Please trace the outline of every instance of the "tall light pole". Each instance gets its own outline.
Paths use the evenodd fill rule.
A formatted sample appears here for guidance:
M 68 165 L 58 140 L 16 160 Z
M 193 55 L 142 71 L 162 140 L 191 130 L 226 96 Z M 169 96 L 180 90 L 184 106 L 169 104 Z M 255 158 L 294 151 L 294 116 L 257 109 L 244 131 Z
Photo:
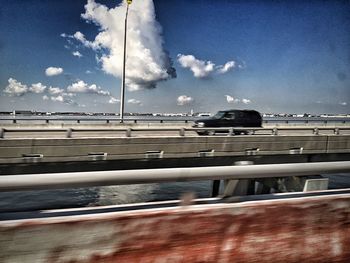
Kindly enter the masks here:
M 132 3 L 132 0 L 127 0 L 127 5 L 126 10 L 125 21 L 124 38 L 124 42 L 123 61 L 122 82 L 120 100 L 120 123 L 123 123 L 124 119 L 124 107 L 125 89 L 125 75 L 126 57 L 126 48 L 127 30 L 127 21 L 129 5 Z

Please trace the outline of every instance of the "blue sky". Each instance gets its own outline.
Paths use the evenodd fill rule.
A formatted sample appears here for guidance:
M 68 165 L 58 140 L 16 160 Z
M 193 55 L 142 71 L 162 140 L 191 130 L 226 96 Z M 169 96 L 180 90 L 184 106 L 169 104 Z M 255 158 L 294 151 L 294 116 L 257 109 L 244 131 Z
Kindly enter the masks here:
M 128 32 L 128 42 L 126 112 L 187 112 L 192 109 L 196 112 L 233 108 L 252 108 L 262 112 L 313 113 L 350 113 L 350 1 L 298 1 L 172 0 L 167 1 L 157 0 L 134 0 L 130 6 Z M 53 111 L 119 112 L 121 61 L 125 7 L 120 1 L 16 0 L 3 0 L 0 12 L 0 111 L 10 111 L 18 109 Z

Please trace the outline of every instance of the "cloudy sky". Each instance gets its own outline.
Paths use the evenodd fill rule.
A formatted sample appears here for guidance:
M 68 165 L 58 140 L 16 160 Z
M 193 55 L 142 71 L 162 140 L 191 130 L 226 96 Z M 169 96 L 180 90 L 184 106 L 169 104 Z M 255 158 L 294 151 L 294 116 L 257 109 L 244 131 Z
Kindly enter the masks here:
M 192 109 L 196 112 L 213 112 L 220 109 L 237 108 L 252 108 L 262 112 L 313 113 L 350 113 L 350 1 L 304 1 L 178 0 L 134 0 L 129 9 L 126 75 L 126 112 L 187 112 Z M 126 6 L 122 1 L 92 0 L 2 0 L 0 12 L 0 111 L 25 110 L 58 111 L 119 112 L 119 106 L 122 66 L 124 21 Z

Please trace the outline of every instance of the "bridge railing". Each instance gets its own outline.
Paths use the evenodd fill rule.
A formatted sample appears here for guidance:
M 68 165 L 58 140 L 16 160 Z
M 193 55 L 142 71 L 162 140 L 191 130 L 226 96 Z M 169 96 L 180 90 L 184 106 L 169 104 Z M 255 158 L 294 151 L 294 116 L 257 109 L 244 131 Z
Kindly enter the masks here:
M 99 171 L 87 172 L 50 173 L 40 174 L 8 175 L 0 176 L 0 192 L 31 190 L 40 190 L 99 186 L 114 185 L 146 184 L 151 183 L 180 182 L 206 180 L 226 180 L 255 179 L 297 176 L 303 176 L 319 174 L 324 174 L 345 173 L 350 171 L 350 161 L 340 161 L 338 162 L 291 163 L 285 164 L 244 165 L 228 166 L 219 166 L 187 168 L 138 169 L 134 170 Z
M 66 123 L 75 123 L 79 124 L 86 123 L 94 123 L 94 122 L 107 124 L 112 123 L 120 123 L 120 118 L 106 117 L 97 118 L 95 117 L 77 117 L 73 116 L 61 117 L 33 117 L 30 116 L 26 117 L 0 117 L 0 123 L 11 123 L 15 124 L 24 123 L 47 123 L 45 124 L 61 122 Z M 268 124 L 345 124 L 350 123 L 350 117 L 263 117 L 263 123 Z M 190 117 L 192 116 L 184 117 L 159 117 L 155 117 L 135 118 L 129 117 L 125 118 L 123 122 L 128 123 L 190 123 L 196 120 L 202 119 L 204 117 Z
M 59 132 L 64 133 L 66 138 L 73 138 L 73 133 L 92 132 L 105 132 L 122 134 L 126 137 L 131 137 L 138 132 L 176 132 L 180 136 L 185 136 L 190 132 L 195 132 L 208 135 L 223 134 L 231 136 L 242 134 L 253 135 L 277 135 L 281 132 L 289 131 L 302 132 L 306 132 L 309 134 L 318 135 L 326 131 L 333 134 L 338 135 L 345 131 L 350 131 L 350 127 L 281 127 L 259 128 L 230 127 L 220 128 L 188 128 L 184 127 L 178 128 L 132 128 L 127 128 L 47 128 L 43 129 L 33 128 L 0 128 L 0 139 L 6 138 L 6 134 L 13 133 L 47 133 L 51 134 Z
M 59 122 L 72 123 L 90 123 L 94 122 L 110 124 L 108 123 L 120 123 L 120 119 L 116 118 L 92 118 L 84 117 L 82 118 L 11 118 L 0 118 L 0 122 L 4 123 L 8 122 L 14 124 L 32 122 L 41 123 L 46 123 L 46 124 Z M 180 123 L 189 123 L 199 118 L 141 118 L 143 119 L 135 118 L 128 118 L 124 119 L 123 123 Z

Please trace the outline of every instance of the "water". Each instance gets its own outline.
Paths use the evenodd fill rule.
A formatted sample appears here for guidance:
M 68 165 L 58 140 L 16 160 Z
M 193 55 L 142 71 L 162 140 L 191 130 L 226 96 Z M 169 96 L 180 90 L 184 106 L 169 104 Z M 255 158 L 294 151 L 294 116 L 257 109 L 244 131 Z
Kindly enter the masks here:
M 18 192 L 0 193 L 0 212 L 11 211 L 23 211 L 47 209 L 53 209 L 75 207 L 104 206 L 109 205 L 133 203 L 179 199 L 185 193 L 194 192 L 196 197 L 202 198 L 211 196 L 211 181 L 204 181 L 202 182 L 165 183 L 159 184 L 149 184 L 129 185 L 109 186 L 89 188 L 54 190 L 28 191 Z
M 70 189 L 60 190 L 27 191 L 19 192 L 0 193 L 0 212 L 11 211 L 24 211 L 48 209 L 68 208 L 73 207 L 82 207 L 101 206 L 132 203 L 147 202 L 165 200 L 172 200 L 179 199 L 185 193 L 195 193 L 196 197 L 201 198 L 210 197 L 211 193 L 212 181 L 201 181 L 199 182 L 189 182 L 173 183 L 151 184 L 109 186 L 89 188 Z M 350 174 L 337 174 L 335 175 L 324 176 L 329 178 L 329 189 L 335 189 L 350 188 Z

